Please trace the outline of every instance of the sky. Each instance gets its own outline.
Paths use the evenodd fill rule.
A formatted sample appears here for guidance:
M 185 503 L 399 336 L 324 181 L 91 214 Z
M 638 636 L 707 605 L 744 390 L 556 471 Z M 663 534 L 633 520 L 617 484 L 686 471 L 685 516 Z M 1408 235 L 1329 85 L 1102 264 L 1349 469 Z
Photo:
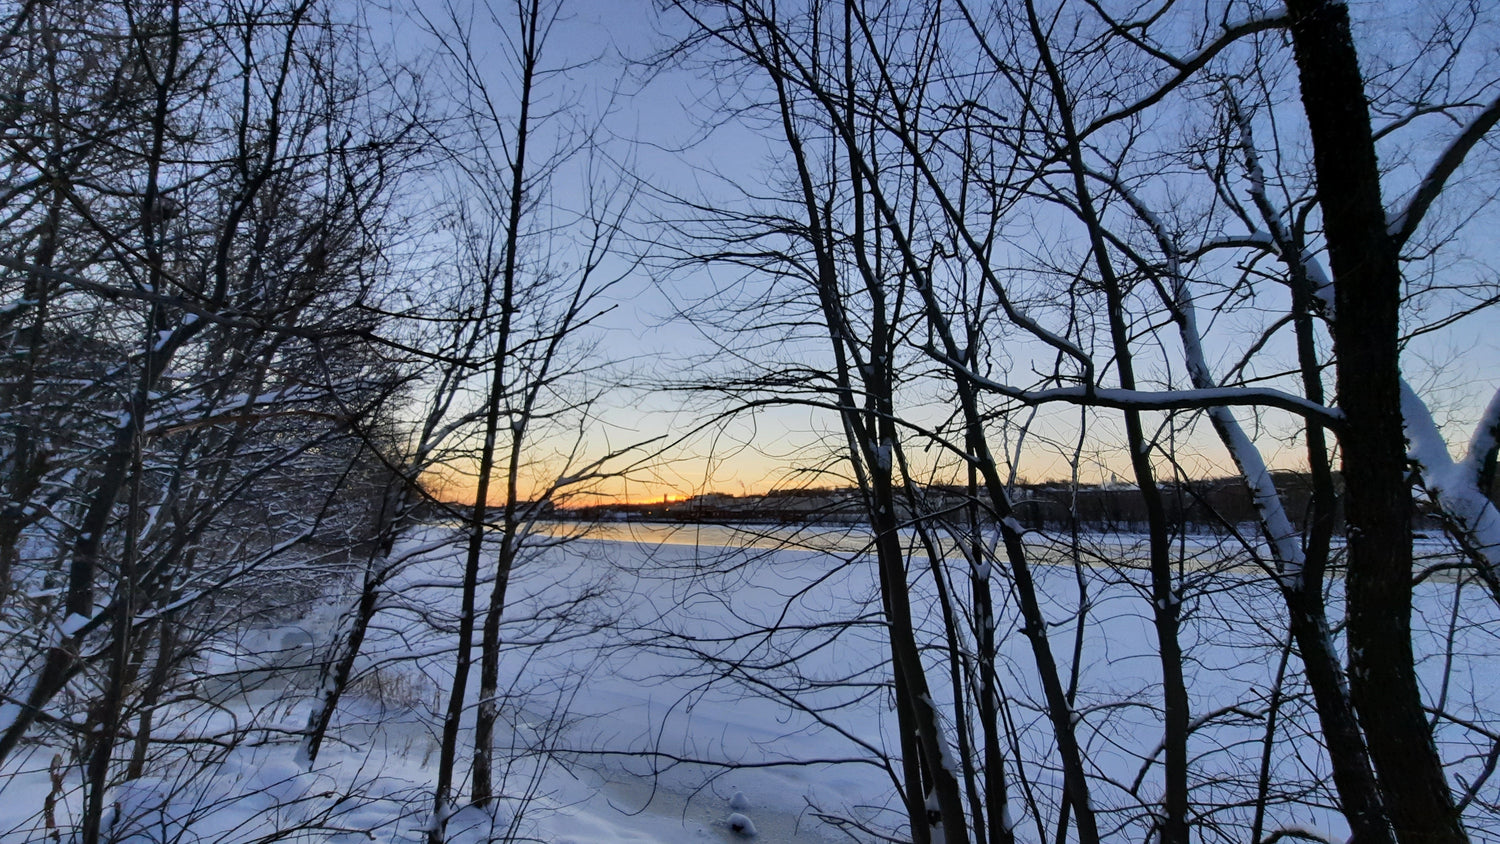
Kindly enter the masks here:
M 742 123 L 718 121 L 711 109 L 721 95 L 699 69 L 659 68 L 649 74 L 638 62 L 664 47 L 671 24 L 650 12 L 651 3 L 571 2 L 550 33 L 543 61 L 568 69 L 545 84 L 548 107 L 565 102 L 576 123 L 597 123 L 603 151 L 643 187 L 619 254 L 606 267 L 622 277 L 607 295 L 610 312 L 599 321 L 599 353 L 608 365 L 596 375 L 628 385 L 604 394 L 589 435 L 609 449 L 638 440 L 672 444 L 668 452 L 599 491 L 614 500 L 651 501 L 712 491 L 747 494 L 787 485 L 834 486 L 848 481 L 829 459 L 841 444 L 836 421 L 823 411 L 792 406 L 712 422 L 718 409 L 662 385 L 722 376 L 726 365 L 718 350 L 744 342 L 697 313 L 682 313 L 717 288 L 739 282 L 731 272 L 668 269 L 654 256 L 663 196 L 735 198 L 734 183 L 765 191 L 781 155 L 777 145 Z M 1425 394 L 1454 446 L 1468 439 L 1466 430 L 1494 390 L 1500 367 L 1500 333 L 1492 316 L 1421 336 L 1410 342 L 1405 359 L 1413 385 Z M 1029 419 L 1017 477 L 1032 481 L 1067 478 L 1073 470 L 1081 414 L 1074 408 L 1058 405 Z M 1117 413 L 1095 417 L 1077 463 L 1083 481 L 1105 481 L 1130 475 Z M 1401 26 L 1419 26 L 1420 12 L 1396 12 L 1379 3 L 1355 5 L 1359 36 L 1380 52 L 1371 71 L 1400 60 Z M 1240 413 L 1273 467 L 1299 469 L 1304 460 L 1289 421 Z M 1187 473 L 1213 476 L 1233 469 L 1207 425 L 1201 423 L 1175 434 Z M 588 203 L 586 184 L 606 177 L 576 161 L 558 170 L 551 182 L 551 203 L 564 210 Z M 1494 277 L 1495 245 L 1470 238 L 1466 258 L 1440 270 L 1455 276 Z M 410 18 L 388 18 L 386 34 L 396 53 L 418 56 L 433 43 Z M 506 81 L 505 41 L 476 22 L 475 46 L 501 91 Z M 1491 187 L 1460 181 L 1454 191 L 1493 191 Z M 1495 203 L 1469 202 L 1493 219 Z M 1435 149 L 1412 147 L 1411 156 L 1420 162 Z M 565 131 L 547 137 L 552 144 L 569 140 Z M 451 488 L 461 490 L 467 482 L 451 478 Z M 1017 432 L 1004 441 L 1015 447 Z

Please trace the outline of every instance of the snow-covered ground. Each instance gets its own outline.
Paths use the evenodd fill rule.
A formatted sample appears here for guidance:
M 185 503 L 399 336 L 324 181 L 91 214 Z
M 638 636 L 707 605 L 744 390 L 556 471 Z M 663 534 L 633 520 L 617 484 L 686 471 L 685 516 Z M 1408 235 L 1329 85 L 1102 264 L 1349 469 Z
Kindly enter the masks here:
M 451 841 L 529 840 L 576 844 L 675 844 L 686 841 L 808 842 L 874 840 L 859 827 L 897 835 L 904 820 L 888 760 L 896 756 L 876 572 L 851 538 L 813 537 L 801 551 L 702 532 L 607 534 L 546 551 L 517 570 L 506 618 L 497 781 L 501 799 L 487 811 L 461 810 L 448 821 Z M 348 596 L 330 594 L 324 606 L 295 622 L 247 630 L 200 653 L 194 668 L 205 677 L 157 720 L 158 736 L 215 737 L 219 745 L 185 744 L 176 761 L 111 792 L 114 841 L 269 841 L 280 831 L 301 829 L 294 841 L 420 841 L 429 820 L 441 721 L 450 675 L 462 552 L 435 527 L 408 540 L 405 551 L 424 548 L 399 575 L 364 649 L 360 678 L 338 712 L 333 737 L 311 772 L 297 765 L 297 734 L 309 712 L 319 644 L 328 640 Z M 1326 808 L 1326 764 L 1299 732 L 1313 725 L 1294 675 L 1278 686 L 1285 630 L 1271 585 L 1247 566 L 1203 564 L 1183 569 L 1191 588 L 1184 632 L 1196 729 L 1192 741 L 1196 798 L 1224 806 L 1206 822 L 1244 822 L 1247 783 L 1267 764 L 1286 801 L 1272 803 L 1265 829 L 1294 825 L 1342 838 L 1342 821 Z M 1131 542 L 1095 543 L 1095 565 L 1037 567 L 1055 648 L 1067 669 L 1080 640 L 1078 715 L 1101 814 L 1121 840 L 1135 840 L 1158 791 L 1160 732 L 1152 625 L 1137 571 L 1107 564 L 1129 559 Z M 1481 723 L 1500 712 L 1498 617 L 1490 596 L 1435 580 L 1423 585 L 1418 615 L 1429 696 Z M 1058 782 L 1030 655 L 1012 614 L 996 622 L 1003 636 L 1002 677 L 1015 743 L 1007 752 L 1027 765 L 1011 796 L 1021 839 L 1046 841 Z M 0 841 L 48 840 L 49 820 L 65 830 L 77 812 L 79 766 L 66 764 L 67 748 L 37 746 L 13 761 L 0 780 Z M 1443 722 L 1438 737 L 1472 782 L 1486 750 L 1466 728 Z M 915 576 L 912 601 L 930 642 L 937 641 L 937 601 Z M 1265 714 L 1271 695 L 1281 695 L 1279 732 L 1267 751 Z M 952 690 L 935 678 L 934 694 L 946 706 Z M 465 760 L 454 778 L 462 793 L 470 770 Z M 1005 604 L 1006 583 L 995 581 L 997 604 Z

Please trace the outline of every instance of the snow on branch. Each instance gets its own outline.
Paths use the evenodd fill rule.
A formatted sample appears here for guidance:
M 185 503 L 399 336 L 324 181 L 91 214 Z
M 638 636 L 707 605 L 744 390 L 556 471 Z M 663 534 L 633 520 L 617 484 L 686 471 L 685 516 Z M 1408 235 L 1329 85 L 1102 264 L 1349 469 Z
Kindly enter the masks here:
M 1210 420 L 1239 470 L 1249 490 L 1265 536 L 1281 568 L 1282 575 L 1293 588 L 1299 588 L 1306 561 L 1299 534 L 1289 517 L 1271 474 L 1261 454 L 1230 409 L 1221 403 L 1207 408 Z M 1159 216 L 1126 185 L 1110 177 L 1111 185 L 1150 229 L 1166 259 L 1169 291 L 1162 291 L 1167 306 L 1175 315 L 1189 375 L 1193 385 L 1199 391 L 1219 389 L 1219 384 L 1212 374 L 1203 348 L 1195 301 L 1182 265 L 1182 251 Z M 1102 174 L 1093 174 L 1097 178 L 1108 178 Z M 1274 247 L 1272 240 L 1267 234 L 1267 242 Z
M 1471 439 L 1465 461 L 1477 482 L 1481 475 L 1484 465 L 1490 454 L 1500 447 L 1500 390 L 1497 390 L 1477 424 Z
M 1479 486 L 1480 471 L 1485 454 L 1495 438 L 1495 425 L 1500 422 L 1500 392 L 1492 399 L 1477 429 L 1468 456 L 1461 462 L 1454 462 L 1426 404 L 1403 379 L 1401 383 L 1401 406 L 1409 448 L 1408 457 L 1416 464 L 1421 482 L 1430 497 L 1448 519 L 1466 550 L 1494 571 L 1500 564 L 1500 513 Z
M 311 403 L 326 398 L 328 394 L 325 390 L 297 387 L 257 395 L 241 394 L 213 399 L 190 397 L 160 404 L 149 417 L 144 429 L 147 434 L 167 434 L 219 424 L 251 421 L 258 419 L 295 415 L 325 416 L 330 414 L 291 407 L 298 403 Z
M 1036 391 L 1013 391 L 1015 398 L 1032 403 L 1063 402 L 1075 404 L 1088 404 L 1119 409 L 1164 410 L 1205 409 L 1222 406 L 1257 406 L 1281 409 L 1329 427 L 1337 427 L 1343 420 L 1342 412 L 1281 391 L 1263 388 L 1220 387 L 1204 389 L 1156 391 L 1087 387 L 1071 387 Z
M 1232 387 L 1212 387 L 1203 389 L 1154 391 L 1096 387 L 1091 385 L 1034 390 L 1017 388 L 978 374 L 929 345 L 926 352 L 934 359 L 959 370 L 979 388 L 1028 404 L 1064 403 L 1121 409 L 1152 410 L 1173 410 L 1206 409 L 1222 406 L 1254 406 L 1280 409 L 1330 428 L 1338 428 L 1343 420 L 1343 412 L 1289 393 L 1268 388 Z

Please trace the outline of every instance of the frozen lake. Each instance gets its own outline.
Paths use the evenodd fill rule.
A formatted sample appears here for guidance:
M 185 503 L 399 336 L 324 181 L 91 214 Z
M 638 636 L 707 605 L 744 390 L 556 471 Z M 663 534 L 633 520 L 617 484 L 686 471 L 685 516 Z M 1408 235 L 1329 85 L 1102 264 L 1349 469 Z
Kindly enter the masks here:
M 590 844 L 744 840 L 734 827 L 747 819 L 768 842 L 869 841 L 903 832 L 896 733 L 878 576 L 858 534 L 831 530 L 737 529 L 615 523 L 532 557 L 515 572 L 505 619 L 496 774 L 502 796 L 492 811 L 462 810 L 449 821 L 456 843 L 505 838 Z M 181 701 L 160 728 L 234 746 L 196 754 L 180 775 L 137 780 L 118 792 L 121 841 L 241 841 L 299 823 L 318 830 L 308 841 L 420 841 L 429 811 L 440 721 L 451 677 L 462 551 L 441 527 L 413 535 L 396 553 L 410 555 L 388 592 L 364 650 L 361 671 L 316 772 L 295 765 L 296 736 L 310 705 L 311 668 L 351 596 L 334 591 L 320 611 L 282 627 L 251 629 L 221 642 L 197 664 L 205 699 Z M 1212 560 L 1213 542 L 1183 542 L 1183 642 L 1193 719 L 1191 774 L 1206 840 L 1235 840 L 1259 820 L 1261 832 L 1295 828 L 1338 841 L 1347 833 L 1335 811 L 1314 716 L 1288 643 L 1279 597 L 1268 576 L 1234 558 Z M 1033 545 L 1050 640 L 1074 689 L 1077 730 L 1093 774 L 1091 791 L 1113 840 L 1139 840 L 1160 797 L 1161 709 L 1151 612 L 1131 537 L 1089 540 L 1082 566 L 1066 565 L 1058 547 Z M 1500 622 L 1493 597 L 1451 576 L 1419 586 L 1416 641 L 1429 699 L 1441 710 L 1436 734 L 1456 781 L 1480 784 L 1485 801 L 1496 794 L 1484 771 L 1500 706 Z M 1061 784 L 1039 683 L 1002 568 L 992 580 L 1011 814 L 1021 840 L 1051 840 Z M 908 589 L 936 703 L 951 714 L 948 643 L 929 561 L 913 555 Z M 45 830 L 37 809 L 52 789 L 45 757 L 35 753 L 0 789 L 0 838 L 27 841 Z M 950 558 L 944 571 L 950 585 L 969 589 L 968 567 Z M 1495 828 L 1478 798 L 1471 803 L 1470 826 Z M 960 766 L 980 763 L 959 753 L 952 720 L 946 736 Z M 57 812 L 69 812 L 76 793 L 66 782 Z M 1333 618 L 1340 614 L 1337 589 L 1329 592 Z

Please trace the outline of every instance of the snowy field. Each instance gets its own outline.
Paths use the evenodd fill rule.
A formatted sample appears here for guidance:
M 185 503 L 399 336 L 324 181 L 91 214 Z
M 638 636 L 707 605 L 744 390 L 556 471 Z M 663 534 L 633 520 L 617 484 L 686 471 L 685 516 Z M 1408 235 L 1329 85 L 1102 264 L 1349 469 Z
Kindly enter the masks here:
M 616 530 L 543 551 L 516 572 L 504 635 L 502 730 L 496 755 L 498 802 L 490 811 L 462 810 L 448 821 L 451 842 L 513 840 L 581 844 L 668 844 L 756 839 L 768 842 L 872 841 L 903 834 L 893 722 L 876 572 L 851 539 L 805 533 L 799 550 L 769 540 L 740 543 L 729 531 Z M 110 840 L 126 842 L 420 841 L 430 820 L 434 771 L 457 621 L 461 544 L 447 528 L 431 528 L 409 538 L 394 554 L 407 560 L 365 645 L 359 676 L 335 719 L 334 737 L 310 772 L 297 763 L 298 732 L 308 717 L 320 643 L 328 641 L 350 597 L 334 589 L 308 617 L 255 627 L 203 650 L 192 667 L 198 678 L 157 719 L 158 738 L 180 738 L 174 761 L 113 790 Z M 1330 805 L 1327 764 L 1308 736 L 1316 726 L 1289 659 L 1277 596 L 1266 578 L 1205 540 L 1182 546 L 1189 597 L 1183 630 L 1193 708 L 1193 791 L 1204 828 L 1241 829 L 1253 823 L 1254 784 L 1265 769 L 1273 786 L 1259 830 L 1293 829 L 1340 841 L 1347 833 Z M 1038 565 L 1055 650 L 1069 672 L 1076 656 L 1078 717 L 1104 829 L 1112 840 L 1136 841 L 1159 791 L 1160 718 L 1152 627 L 1129 537 L 1090 544 L 1087 566 Z M 1437 576 L 1422 584 L 1417 615 L 1428 696 L 1449 714 L 1437 722 L 1440 744 L 1460 783 L 1481 783 L 1500 701 L 1496 603 L 1479 588 Z M 1013 804 L 1019 840 L 1049 841 L 1059 781 L 1029 652 L 1012 613 L 998 621 Z M 76 816 L 80 774 L 64 747 L 38 744 L 17 755 L 0 779 L 0 841 L 44 841 Z M 913 558 L 913 602 L 929 646 L 942 642 L 925 559 Z M 939 650 L 929 651 L 934 695 L 951 702 Z M 1477 803 L 1497 799 L 1491 783 L 1478 789 Z M 1004 581 L 995 581 L 996 605 L 1007 606 Z M 461 792 L 469 776 L 467 760 L 454 777 Z

